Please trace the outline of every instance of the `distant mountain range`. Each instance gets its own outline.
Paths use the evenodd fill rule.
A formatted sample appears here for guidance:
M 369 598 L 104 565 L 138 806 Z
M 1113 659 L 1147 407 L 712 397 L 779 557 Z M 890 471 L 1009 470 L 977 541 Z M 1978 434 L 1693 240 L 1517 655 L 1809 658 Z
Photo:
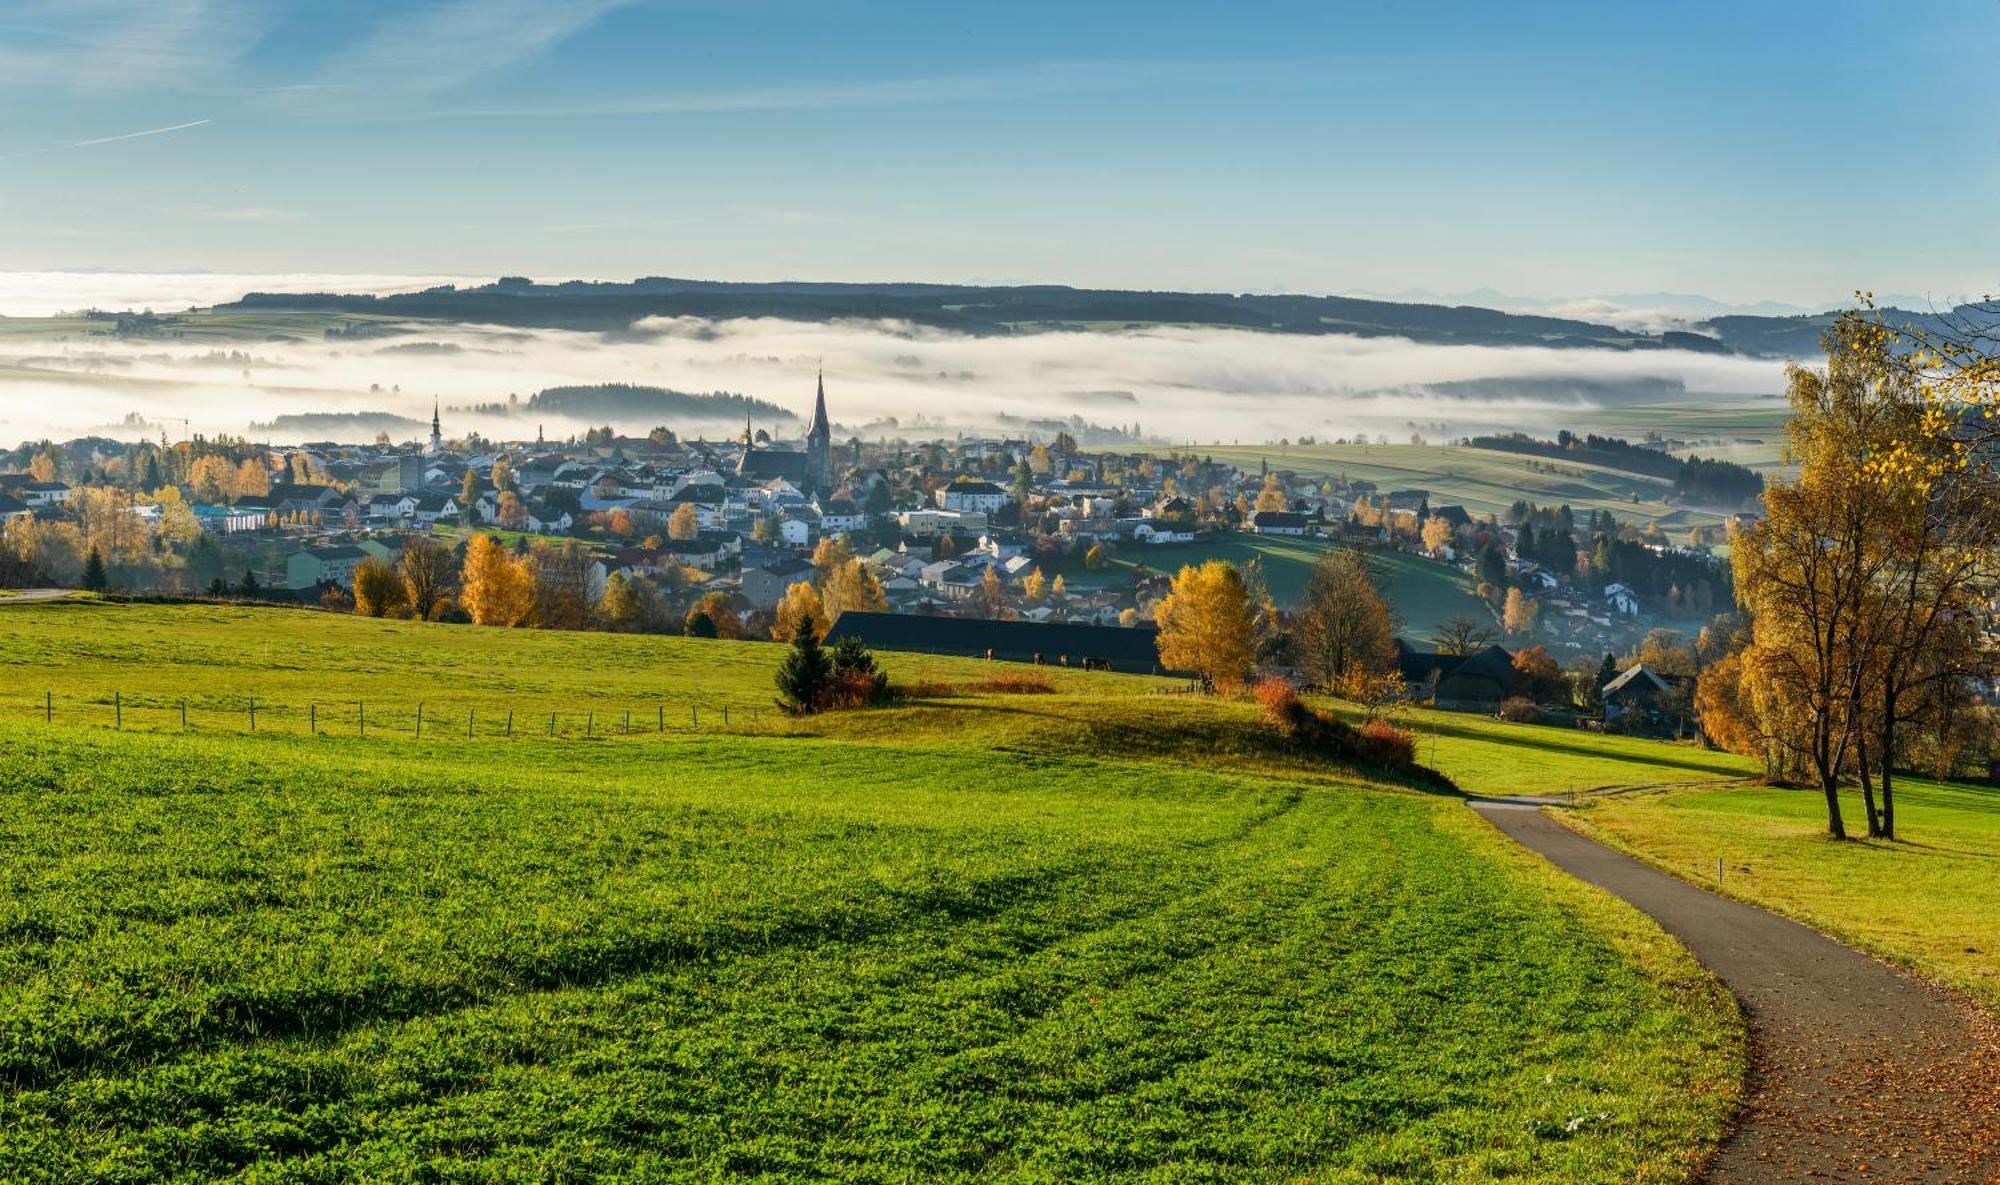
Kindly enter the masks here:
M 996 286 L 900 283 L 731 282 L 649 277 L 626 282 L 572 281 L 545 284 L 515 277 L 477 286 L 446 286 L 394 295 L 250 293 L 218 311 L 297 310 L 370 314 L 516 326 L 626 332 L 647 317 L 743 318 L 770 317 L 811 321 L 892 319 L 973 334 L 1005 334 L 1063 329 L 1120 329 L 1172 324 L 1225 327 L 1272 332 L 1406 337 L 1423 343 L 1635 350 L 1683 349 L 1774 357 L 1809 357 L 1819 352 L 1819 337 L 1835 318 L 1832 312 L 1723 312 L 1656 328 L 1526 310 L 1342 296 L 1163 292 L 1083 289 L 1057 285 Z M 1654 298 L 1697 303 L 1708 299 L 1657 293 L 1600 298 L 1637 307 Z M 1888 310 L 1897 319 L 1922 323 L 1931 315 Z

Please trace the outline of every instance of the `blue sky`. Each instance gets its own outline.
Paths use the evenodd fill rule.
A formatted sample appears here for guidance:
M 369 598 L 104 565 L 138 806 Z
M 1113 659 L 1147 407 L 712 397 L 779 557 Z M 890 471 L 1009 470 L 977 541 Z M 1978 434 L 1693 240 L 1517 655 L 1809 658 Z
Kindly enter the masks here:
M 0 271 L 50 268 L 1025 281 L 1237 290 L 1506 292 L 1556 297 L 1666 290 L 1820 304 L 1859 288 L 1944 297 L 2000 288 L 2000 134 L 1981 66 L 2000 42 L 1995 0 L 1709 4 L 1261 3 L 854 3 L 831 0 L 442 0 L 8 0 L 0 5 Z

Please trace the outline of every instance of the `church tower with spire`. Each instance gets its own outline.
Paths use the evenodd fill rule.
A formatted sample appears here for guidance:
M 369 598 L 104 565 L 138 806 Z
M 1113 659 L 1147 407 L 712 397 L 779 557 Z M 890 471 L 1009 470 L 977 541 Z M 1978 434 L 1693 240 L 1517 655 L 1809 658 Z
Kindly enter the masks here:
M 438 401 L 434 398 L 434 407 L 428 449 L 429 453 L 436 454 L 441 453 L 443 448 Z
M 822 369 L 819 376 L 814 414 L 806 436 L 806 454 L 805 473 L 809 494 L 830 494 L 833 474 L 831 430 L 827 413 Z

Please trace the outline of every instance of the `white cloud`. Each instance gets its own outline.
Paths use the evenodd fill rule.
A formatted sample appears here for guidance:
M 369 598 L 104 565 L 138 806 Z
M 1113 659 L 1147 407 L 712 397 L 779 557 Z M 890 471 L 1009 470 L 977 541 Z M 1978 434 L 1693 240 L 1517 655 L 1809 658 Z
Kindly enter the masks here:
M 15 84 L 55 85 L 77 90 L 124 90 L 158 85 L 192 89 L 225 71 L 255 45 L 269 26 L 269 7 L 251 0 L 28 0 L 10 9 L 7 25 L 0 27 L 0 78 Z
M 425 93 L 446 90 L 502 67 L 534 57 L 591 26 L 608 14 L 637 0 L 450 0 L 446 3 L 388 17 L 356 46 L 339 53 L 325 65 L 317 86 L 349 90 L 364 95 L 384 90 Z

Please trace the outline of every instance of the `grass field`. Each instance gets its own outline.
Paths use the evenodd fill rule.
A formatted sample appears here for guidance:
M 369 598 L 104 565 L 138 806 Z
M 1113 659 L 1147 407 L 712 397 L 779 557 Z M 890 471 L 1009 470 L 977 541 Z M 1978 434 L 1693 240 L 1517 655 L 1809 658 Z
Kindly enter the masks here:
M 1260 558 L 1270 592 L 1282 607 L 1296 604 L 1317 557 L 1334 545 L 1322 540 L 1299 537 L 1262 536 L 1237 532 L 1203 545 L 1127 546 L 1098 572 L 1088 571 L 1077 556 L 1063 571 L 1067 587 L 1079 590 L 1108 583 L 1129 584 L 1133 569 L 1141 564 L 1151 572 L 1172 574 L 1182 566 L 1219 558 L 1241 565 Z M 1443 563 L 1404 553 L 1378 552 L 1371 556 L 1381 577 L 1386 598 L 1403 623 L 1403 632 L 1415 637 L 1429 637 L 1439 622 L 1460 615 L 1490 621 L 1493 613 L 1474 593 L 1466 575 Z
M 1903 780 L 1897 789 L 1899 842 L 1858 841 L 1836 842 L 1824 837 L 1824 803 L 1816 792 L 1750 787 L 1620 796 L 1595 801 L 1575 819 L 1585 830 L 1628 848 L 1688 878 L 1714 884 L 1717 858 L 1724 862 L 1724 890 L 1785 913 L 2000 1007 L 2000 789 Z M 1851 832 L 1861 829 L 1864 818 L 1858 794 L 1843 803 Z
M 1443 1181 L 1681 1180 L 1732 1107 L 1741 1057 L 1733 1010 L 1675 946 L 1625 906 L 1546 870 L 1448 798 L 1376 786 L 1274 751 L 1249 705 L 1156 695 L 1157 681 L 1058 671 L 1052 696 L 957 695 L 864 714 L 583 738 L 304 734 L 303 701 L 494 703 L 767 702 L 773 646 L 384 623 L 315 613 L 80 604 L 8 609 L 0 631 L 0 1179 L 40 1180 L 523 1178 Z M 988 664 L 890 655 L 897 676 L 972 681 Z M 234 710 L 252 694 L 278 712 L 252 736 Z M 184 693 L 205 706 L 185 736 L 167 705 Z M 105 719 L 112 690 L 140 704 L 118 732 Z M 33 711 L 44 689 L 68 707 L 48 726 Z
M 1399 489 L 1428 489 L 1432 505 L 1460 504 L 1477 518 L 1490 514 L 1502 517 L 1515 501 L 1525 499 L 1547 507 L 1567 503 L 1580 517 L 1592 510 L 1611 510 L 1622 520 L 1644 525 L 1656 522 L 1670 534 L 1683 535 L 1691 527 L 1721 521 L 1720 513 L 1665 503 L 1664 498 L 1672 489 L 1669 482 L 1601 467 L 1490 450 L 1440 445 L 1343 445 L 1279 446 L 1272 445 L 1198 446 L 1192 451 L 1250 469 L 1267 462 L 1270 467 L 1315 476 L 1343 475 L 1350 480 L 1373 480 L 1383 493 Z

